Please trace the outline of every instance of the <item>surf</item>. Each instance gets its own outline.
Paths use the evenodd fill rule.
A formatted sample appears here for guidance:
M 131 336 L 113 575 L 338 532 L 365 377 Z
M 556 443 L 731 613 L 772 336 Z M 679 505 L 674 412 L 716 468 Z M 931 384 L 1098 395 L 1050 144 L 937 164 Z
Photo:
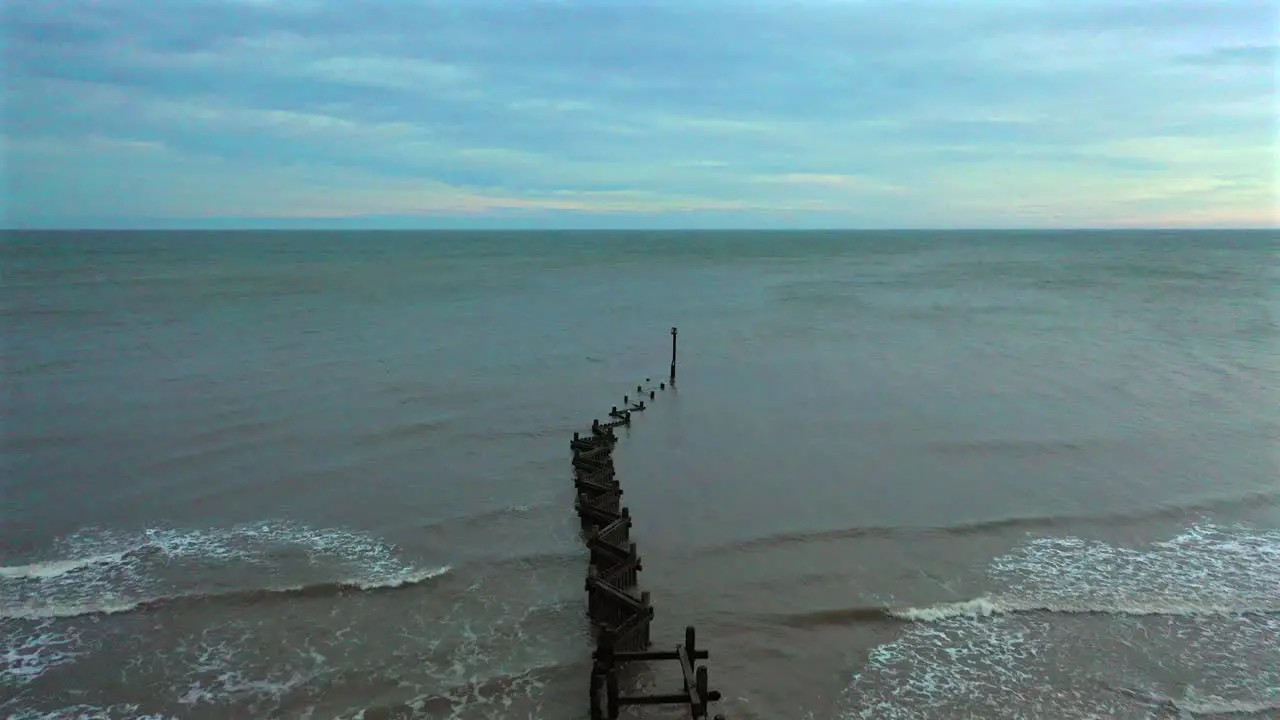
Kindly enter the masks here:
M 276 588 L 248 588 L 218 593 L 191 593 L 159 596 L 134 600 L 107 600 L 77 604 L 42 604 L 31 602 L 17 606 L 0 607 L 0 618 L 33 620 L 38 619 L 62 619 L 94 615 L 110 615 L 142 611 L 154 611 L 178 605 L 213 601 L 217 602 L 246 604 L 291 598 L 321 598 L 338 596 L 349 593 L 385 591 L 409 588 L 443 576 L 452 571 L 451 565 L 413 571 L 386 577 L 310 583 Z

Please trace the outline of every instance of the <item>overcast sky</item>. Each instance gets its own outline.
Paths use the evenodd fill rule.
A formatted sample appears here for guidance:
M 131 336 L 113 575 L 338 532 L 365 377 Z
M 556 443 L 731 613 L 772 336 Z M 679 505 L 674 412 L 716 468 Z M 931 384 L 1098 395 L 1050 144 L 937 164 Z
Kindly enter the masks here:
M 1276 226 L 1278 218 L 1277 51 L 1280 4 L 1277 0 L 762 1 L 530 0 L 4 0 L 5 213 L 9 226 L 808 227 Z

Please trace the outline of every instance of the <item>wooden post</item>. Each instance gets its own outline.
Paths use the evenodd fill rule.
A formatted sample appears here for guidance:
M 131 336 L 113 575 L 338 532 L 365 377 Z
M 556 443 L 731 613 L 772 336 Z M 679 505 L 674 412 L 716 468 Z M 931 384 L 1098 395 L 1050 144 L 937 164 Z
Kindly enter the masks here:
M 639 650 L 646 650 L 651 646 L 650 637 L 650 630 L 652 609 L 649 591 L 643 591 L 641 594 L 641 602 L 642 608 L 640 612 L 643 613 L 644 618 L 642 624 L 642 629 L 639 639 Z
M 708 672 L 706 666 L 701 666 L 696 669 L 696 685 L 699 702 L 697 706 L 692 708 L 692 713 L 694 718 L 705 718 L 707 714 L 707 704 L 709 699 L 708 680 Z
M 595 621 L 597 609 L 597 593 L 595 593 L 591 581 L 598 575 L 597 567 L 593 564 L 588 567 L 587 579 L 585 586 L 588 595 L 587 604 L 587 613 L 590 620 Z
M 611 629 L 605 628 L 600 631 L 597 637 L 597 649 L 595 655 L 595 659 L 598 666 L 603 670 L 609 670 L 615 665 L 614 654 L 614 635 Z
M 628 542 L 628 551 L 629 561 L 631 566 L 625 577 L 625 586 L 629 588 L 634 587 L 637 583 L 637 572 L 638 568 L 637 549 L 635 542 Z
M 592 668 L 590 679 L 590 716 L 591 720 L 604 720 L 601 692 L 604 688 L 604 676 L 600 673 L 598 665 Z
M 685 629 L 685 649 L 691 662 L 696 661 L 696 641 L 695 630 L 693 626 L 687 626 Z M 688 677 L 683 678 L 685 692 L 689 691 L 688 682 Z
M 610 666 L 607 670 L 607 716 L 608 720 L 617 720 L 619 716 L 619 691 L 617 674 L 614 666 Z
M 678 331 L 676 327 L 671 327 L 672 343 L 672 357 L 671 361 L 669 382 L 673 385 L 675 384 L 676 376 L 677 344 L 677 333 Z

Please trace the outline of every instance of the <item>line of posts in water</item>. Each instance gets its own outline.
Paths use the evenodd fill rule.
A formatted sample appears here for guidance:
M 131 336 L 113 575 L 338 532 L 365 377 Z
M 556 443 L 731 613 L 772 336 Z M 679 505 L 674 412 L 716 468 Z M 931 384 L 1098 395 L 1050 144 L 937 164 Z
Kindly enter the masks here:
M 587 609 L 595 641 L 589 687 L 590 717 L 594 720 L 617 720 L 622 707 L 633 705 L 685 704 L 695 719 L 708 717 L 710 703 L 720 700 L 720 692 L 708 688 L 708 670 L 696 661 L 709 659 L 709 651 L 697 649 L 695 628 L 686 626 L 684 642 L 671 651 L 651 651 L 650 625 L 655 613 L 648 591 L 637 591 L 638 574 L 643 568 L 635 543 L 630 538 L 631 518 L 629 510 L 621 505 L 622 492 L 611 456 L 617 441 L 615 427 L 631 425 L 632 413 L 647 410 L 644 395 L 651 401 L 669 385 L 661 382 L 656 389 L 637 386 L 637 402 L 633 403 L 629 394 L 624 396 L 622 407 L 612 406 L 608 421 L 593 420 L 589 436 L 575 434 L 570 444 L 576 494 L 575 504 L 589 555 L 586 581 Z M 683 684 L 680 692 L 642 695 L 622 695 L 620 674 L 630 662 L 679 661 Z M 677 328 L 672 327 L 672 364 L 668 383 L 675 388 Z

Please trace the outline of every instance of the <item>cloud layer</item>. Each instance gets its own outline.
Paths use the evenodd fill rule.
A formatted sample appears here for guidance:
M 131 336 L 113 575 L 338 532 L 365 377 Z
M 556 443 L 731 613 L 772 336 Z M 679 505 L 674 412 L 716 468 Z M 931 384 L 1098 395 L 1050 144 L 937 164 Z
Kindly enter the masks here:
M 1277 6 L 1260 0 L 837 1 L 759 2 L 473 1 L 209 0 L 16 0 L 7 4 L 5 82 L 6 212 L 10 226 L 263 224 L 457 226 L 821 227 L 1270 226 L 1277 225 Z

